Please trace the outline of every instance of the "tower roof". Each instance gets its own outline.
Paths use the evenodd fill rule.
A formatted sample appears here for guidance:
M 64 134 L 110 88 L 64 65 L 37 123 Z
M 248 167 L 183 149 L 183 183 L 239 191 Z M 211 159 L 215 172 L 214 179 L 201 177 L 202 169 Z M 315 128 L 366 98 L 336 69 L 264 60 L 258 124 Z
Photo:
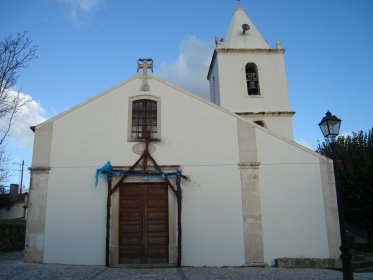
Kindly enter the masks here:
M 221 48 L 246 49 L 269 49 L 269 46 L 250 19 L 248 17 L 245 12 L 242 8 L 236 8 L 234 12 L 227 32 L 223 43 Z M 250 27 L 247 31 L 243 32 L 243 24 L 246 24 Z

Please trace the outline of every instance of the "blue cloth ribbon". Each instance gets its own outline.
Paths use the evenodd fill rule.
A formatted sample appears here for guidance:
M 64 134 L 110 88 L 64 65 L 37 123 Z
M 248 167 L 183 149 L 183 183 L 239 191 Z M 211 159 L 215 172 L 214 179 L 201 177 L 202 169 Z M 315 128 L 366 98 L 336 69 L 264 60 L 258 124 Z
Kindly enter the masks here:
M 112 178 L 112 166 L 109 160 L 103 167 L 97 169 L 96 171 L 95 182 L 96 187 L 98 184 L 99 175 L 103 173 L 104 173 L 107 181 Z
M 109 161 L 102 167 L 97 169 L 96 171 L 95 182 L 95 186 L 97 187 L 100 174 L 104 174 L 105 178 L 106 176 L 106 181 L 107 181 L 111 180 L 113 176 L 126 176 L 124 175 L 138 176 L 150 178 L 157 178 L 161 177 L 165 179 L 169 177 L 181 177 L 183 178 L 181 171 L 171 172 L 169 173 L 157 171 L 151 171 L 143 170 L 138 173 L 130 172 L 125 171 L 113 170 L 110 161 Z M 180 190 L 182 191 L 181 187 L 180 185 Z

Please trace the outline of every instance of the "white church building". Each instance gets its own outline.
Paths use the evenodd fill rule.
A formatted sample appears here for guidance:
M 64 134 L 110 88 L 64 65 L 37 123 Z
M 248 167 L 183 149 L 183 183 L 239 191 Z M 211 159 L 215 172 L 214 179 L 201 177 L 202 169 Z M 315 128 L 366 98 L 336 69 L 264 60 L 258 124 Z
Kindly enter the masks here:
M 270 48 L 242 8 L 236 8 L 224 40 L 216 39 L 216 46 L 207 75 L 210 84 L 211 102 L 207 101 L 150 73 L 152 59 L 139 59 L 139 73 L 80 104 L 32 128 L 35 134 L 31 174 L 30 199 L 26 231 L 25 262 L 97 265 L 146 264 L 176 264 L 184 266 L 218 266 L 273 265 L 278 258 L 306 258 L 337 259 L 340 242 L 337 206 L 332 161 L 293 141 L 292 118 L 294 112 L 290 110 L 284 61 L 284 49 L 276 42 L 276 48 Z

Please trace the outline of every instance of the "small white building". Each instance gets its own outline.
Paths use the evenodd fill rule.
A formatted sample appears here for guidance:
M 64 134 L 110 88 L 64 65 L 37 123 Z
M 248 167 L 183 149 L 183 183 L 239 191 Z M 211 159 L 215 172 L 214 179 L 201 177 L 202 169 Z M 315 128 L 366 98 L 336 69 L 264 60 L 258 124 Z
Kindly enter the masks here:
M 137 263 L 175 263 L 179 260 L 183 266 L 235 266 L 259 264 L 273 265 L 276 258 L 337 258 L 340 239 L 333 170 L 331 160 L 293 142 L 292 117 L 294 113 L 290 109 L 284 63 L 284 51 L 278 42 L 275 49 L 271 49 L 242 9 L 238 8 L 234 13 L 224 41 L 218 40 L 207 76 L 211 90 L 211 103 L 147 72 L 152 60 L 143 60 L 138 64 L 142 72 L 118 84 L 85 102 L 35 127 L 34 151 L 31 172 L 30 202 L 27 224 L 25 261 L 34 262 L 95 265 Z M 111 166 L 101 169 L 95 186 L 96 170 L 110 160 Z M 145 158 L 134 166 L 145 150 Z
M 22 194 L 19 190 L 20 190 L 20 188 L 18 184 L 11 184 L 9 189 L 9 194 L 3 194 L 3 196 L 6 196 L 9 200 L 9 206 L 7 207 L 0 208 L 0 224 L 2 220 L 20 220 L 28 218 L 26 214 L 27 212 L 28 196 L 27 192 Z

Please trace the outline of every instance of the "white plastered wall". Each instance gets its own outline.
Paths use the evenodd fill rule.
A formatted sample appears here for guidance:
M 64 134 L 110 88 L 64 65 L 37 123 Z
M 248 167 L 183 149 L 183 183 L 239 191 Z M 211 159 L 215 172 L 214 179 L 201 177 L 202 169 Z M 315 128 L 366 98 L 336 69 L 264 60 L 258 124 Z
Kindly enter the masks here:
M 161 98 L 161 142 L 155 143 L 156 149 L 153 155 L 160 165 L 176 164 L 182 166 L 184 174 L 190 177 L 191 182 L 183 183 L 183 211 L 182 215 L 183 235 L 183 246 L 182 265 L 241 265 L 245 263 L 244 253 L 240 178 L 236 119 L 207 104 L 203 100 L 184 94 L 177 89 L 153 77 L 149 82 L 151 91 L 144 92 Z M 113 165 L 131 166 L 140 156 L 132 152 L 132 146 L 136 143 L 127 141 L 128 97 L 145 93 L 138 90 L 142 81 L 136 77 L 127 82 L 113 88 L 106 93 L 53 120 L 54 124 L 49 179 L 45 239 L 44 262 L 87 264 L 104 264 L 105 248 L 106 183 L 101 178 L 97 188 L 93 185 L 96 168 L 103 166 L 109 159 Z
M 212 59 L 211 67 L 208 78 L 210 82 L 210 90 L 212 90 L 212 85 L 213 77 L 215 77 L 215 91 L 218 95 L 219 99 L 216 103 L 229 110 L 252 120 L 264 120 L 268 129 L 289 139 L 293 139 L 292 118 L 293 113 L 290 110 L 283 51 L 285 50 L 279 49 L 223 49 L 217 48 Z M 257 65 L 259 82 L 260 95 L 248 95 L 245 71 L 245 67 L 247 63 L 254 63 Z M 263 117 L 260 118 L 248 116 L 244 116 L 244 113 L 264 113 Z
M 293 139 L 293 132 L 292 125 L 291 116 L 287 115 L 288 116 L 269 116 L 263 115 L 253 116 L 249 116 L 242 114 L 244 115 L 239 115 L 241 116 L 253 123 L 256 121 L 263 121 L 264 123 L 264 127 L 269 129 L 277 134 L 281 135 L 289 139 Z
M 258 148 L 258 157 L 260 164 L 260 180 L 264 253 L 264 259 L 268 264 L 273 265 L 276 258 L 329 258 L 328 237 L 325 216 L 323 190 L 318 156 L 314 155 L 312 151 L 307 151 L 283 139 L 274 136 L 263 130 L 256 128 Z
M 219 74 L 220 90 L 221 106 L 233 112 L 253 112 L 276 111 L 290 111 L 283 54 L 282 50 L 225 50 L 217 49 L 217 54 L 216 59 L 219 65 Z M 247 63 L 256 63 L 258 70 L 260 92 L 260 96 L 248 96 L 247 91 L 246 84 L 245 67 Z

